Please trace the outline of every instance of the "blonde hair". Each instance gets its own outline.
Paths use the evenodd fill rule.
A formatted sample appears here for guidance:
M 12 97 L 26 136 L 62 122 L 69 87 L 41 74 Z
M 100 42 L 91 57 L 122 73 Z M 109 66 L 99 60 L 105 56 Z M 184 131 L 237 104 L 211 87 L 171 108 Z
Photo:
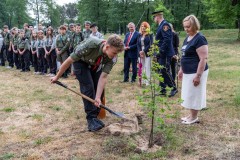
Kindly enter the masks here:
M 122 52 L 124 49 L 124 45 L 123 40 L 120 38 L 121 37 L 116 34 L 113 34 L 112 36 L 111 34 L 107 40 L 107 45 L 108 43 L 111 47 L 112 46 L 117 49 L 118 52 Z
M 199 31 L 200 29 L 200 23 L 196 16 L 192 15 L 187 16 L 185 19 L 184 17 L 183 23 L 187 21 L 189 21 L 191 26 L 194 30 L 195 31 Z

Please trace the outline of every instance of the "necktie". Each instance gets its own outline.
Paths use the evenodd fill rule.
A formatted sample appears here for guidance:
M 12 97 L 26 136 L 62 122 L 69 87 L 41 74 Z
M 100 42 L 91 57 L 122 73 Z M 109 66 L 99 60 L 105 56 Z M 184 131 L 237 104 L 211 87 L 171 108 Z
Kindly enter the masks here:
M 131 31 L 128 37 L 127 44 L 126 46 L 129 46 L 129 42 L 130 42 L 132 36 L 132 32 Z

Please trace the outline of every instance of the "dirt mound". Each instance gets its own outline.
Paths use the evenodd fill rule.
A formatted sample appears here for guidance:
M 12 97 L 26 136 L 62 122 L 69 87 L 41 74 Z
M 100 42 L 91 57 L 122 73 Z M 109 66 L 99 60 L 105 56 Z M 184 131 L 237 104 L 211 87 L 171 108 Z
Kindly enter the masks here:
M 126 119 L 122 119 L 122 121 L 118 123 L 115 123 L 111 124 L 106 128 L 108 132 L 112 135 L 116 136 L 123 135 L 130 135 L 136 133 L 138 133 L 140 129 L 138 124 L 139 122 L 138 123 L 138 118 L 134 115 L 135 116 L 125 115 Z

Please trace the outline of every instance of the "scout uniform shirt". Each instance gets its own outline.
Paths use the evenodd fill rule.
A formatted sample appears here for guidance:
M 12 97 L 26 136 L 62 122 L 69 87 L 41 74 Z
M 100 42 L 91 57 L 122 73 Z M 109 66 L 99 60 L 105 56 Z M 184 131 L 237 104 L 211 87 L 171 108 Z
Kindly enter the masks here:
M 18 43 L 20 39 L 18 36 L 18 34 L 14 35 L 12 39 L 12 43 L 14 47 L 14 50 L 18 49 L 17 48 Z
M 45 40 L 44 47 L 49 51 L 51 50 L 49 49 L 54 49 L 55 47 L 55 43 L 54 45 L 55 39 L 55 37 L 50 38 L 52 37 L 47 37 Z
M 85 39 L 86 39 L 90 37 L 90 34 L 93 32 L 90 30 L 87 30 L 83 31 L 84 40 Z
M 57 47 L 60 51 L 60 54 L 62 54 L 68 50 L 70 44 L 70 40 L 67 34 L 61 35 L 61 34 L 57 36 L 56 43 L 56 49 Z
M 97 72 L 99 69 L 100 66 L 102 68 L 102 72 L 109 74 L 114 64 L 113 60 L 107 57 L 109 56 L 105 55 L 104 54 L 102 51 L 104 45 L 103 44 L 104 41 L 97 38 L 91 37 L 89 37 L 89 38 L 80 43 L 74 50 L 74 51 L 70 56 L 74 61 L 78 61 L 80 60 L 88 64 L 93 67 L 94 66 L 100 61 L 100 57 L 101 58 L 101 62 L 99 66 Z
M 73 48 L 75 48 L 78 44 L 84 40 L 84 38 L 81 32 L 77 33 L 76 32 L 73 36 Z
M 29 46 L 29 42 L 28 39 L 22 38 L 20 38 L 18 45 L 18 49 L 22 50 L 26 49 L 24 50 L 28 50 Z
M 4 34 L 4 45 L 10 45 L 11 36 L 9 32 L 5 33 Z
M 37 42 L 37 39 L 32 39 L 31 42 L 31 49 L 32 51 L 36 51 L 36 47 L 38 46 L 36 46 Z
M 30 40 L 31 35 L 31 31 L 28 29 L 26 29 L 25 32 L 25 37 L 29 40 Z M 30 42 L 31 41 L 29 41 L 29 42 Z

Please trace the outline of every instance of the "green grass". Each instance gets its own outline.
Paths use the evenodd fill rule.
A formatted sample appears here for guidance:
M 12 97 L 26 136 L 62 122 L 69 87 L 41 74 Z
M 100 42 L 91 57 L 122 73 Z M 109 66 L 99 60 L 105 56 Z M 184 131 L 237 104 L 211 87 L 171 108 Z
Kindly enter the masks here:
M 31 117 L 36 120 L 41 121 L 44 117 L 44 115 L 38 114 L 34 114 L 29 117 Z
M 8 107 L 4 108 L 0 111 L 9 112 L 14 112 L 15 110 L 15 108 L 11 107 Z
M 38 146 L 44 144 L 46 144 L 52 141 L 53 138 L 51 137 L 45 137 L 37 139 L 34 141 L 34 145 Z
M 5 153 L 7 154 L 0 155 L 0 160 L 8 160 L 14 158 L 14 154 L 12 153 Z
M 234 100 L 234 104 L 235 102 L 236 107 L 240 108 L 240 93 L 239 88 L 235 95 Z

